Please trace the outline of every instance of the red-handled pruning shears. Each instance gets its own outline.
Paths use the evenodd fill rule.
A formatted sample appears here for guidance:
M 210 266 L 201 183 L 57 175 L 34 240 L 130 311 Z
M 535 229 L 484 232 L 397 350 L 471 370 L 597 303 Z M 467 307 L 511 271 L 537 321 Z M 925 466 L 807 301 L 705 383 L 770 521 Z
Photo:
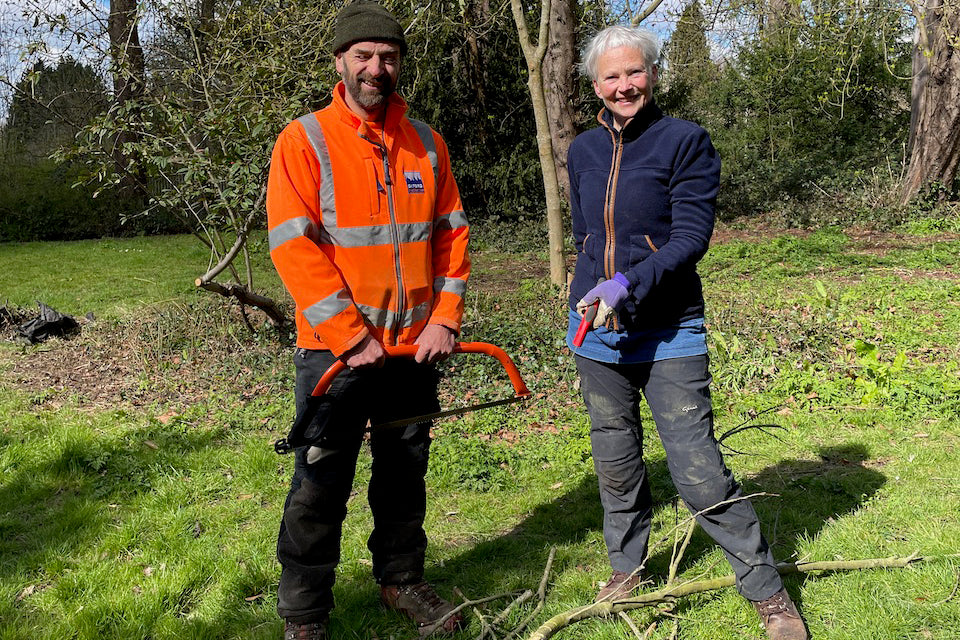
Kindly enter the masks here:
M 596 300 L 586 309 L 582 317 L 573 341 L 574 347 L 581 347 L 587 333 L 592 327 L 593 322 L 597 313 L 600 301 Z
M 413 416 L 371 426 L 378 429 L 404 426 L 415 423 L 516 402 L 529 397 L 530 393 L 523 381 L 517 368 L 508 355 L 500 348 L 488 343 L 480 342 L 463 342 L 455 345 L 452 353 L 474 353 L 487 355 L 497 358 L 509 377 L 515 393 L 513 397 L 423 415 Z M 347 368 L 346 364 L 337 359 L 326 371 L 317 383 L 304 409 L 297 417 L 287 437 L 274 442 L 274 448 L 277 453 L 287 453 L 296 448 L 312 444 L 317 438 L 306 438 L 306 432 L 319 410 L 322 400 L 327 393 L 334 379 Z M 402 345 L 394 346 L 384 345 L 387 357 L 414 357 L 419 347 L 415 345 Z

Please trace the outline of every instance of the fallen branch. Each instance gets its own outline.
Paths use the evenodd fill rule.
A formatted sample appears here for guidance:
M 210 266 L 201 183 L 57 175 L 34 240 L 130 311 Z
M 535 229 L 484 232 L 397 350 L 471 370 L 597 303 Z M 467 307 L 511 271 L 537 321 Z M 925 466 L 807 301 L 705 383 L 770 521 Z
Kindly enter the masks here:
M 546 640 L 565 627 L 584 619 L 611 616 L 621 612 L 668 602 L 687 595 L 734 586 L 736 577 L 730 575 L 708 580 L 683 583 L 622 600 L 602 602 L 569 610 L 550 618 L 530 636 L 527 640 Z M 782 575 L 827 571 L 846 571 L 881 568 L 903 568 L 917 562 L 925 560 L 925 558 L 913 554 L 904 558 L 889 558 L 846 561 L 834 561 L 787 563 L 777 564 L 777 570 Z
M 215 281 L 205 281 L 199 278 L 195 282 L 196 286 L 223 296 L 236 298 L 241 304 L 255 307 L 263 311 L 268 317 L 274 326 L 282 326 L 288 322 L 286 317 L 276 301 L 251 291 L 243 285 L 232 283 L 223 284 Z
M 538 601 L 534 611 L 529 614 L 504 640 L 511 640 L 519 635 L 530 623 L 537 616 L 544 606 L 546 598 L 546 589 L 549 576 L 555 557 L 556 551 L 556 547 L 551 547 L 543 575 L 537 591 Z
M 503 623 L 509 615 L 513 608 L 523 604 L 534 595 L 533 591 L 528 589 L 512 602 L 499 614 L 491 621 L 490 625 L 494 630 L 499 625 Z M 477 639 L 478 640 L 482 640 L 489 633 L 485 629 Z M 490 631 L 489 636 L 494 637 L 492 632 Z
M 617 614 L 631 630 L 635 636 L 639 640 L 644 640 L 645 637 L 650 637 L 645 634 L 641 634 L 640 630 L 634 622 L 629 616 L 626 612 L 621 611 Z M 655 622 L 653 626 L 655 627 Z
M 757 492 L 747 495 L 743 495 L 719 502 L 706 508 L 691 514 L 686 518 L 678 523 L 654 542 L 648 544 L 647 554 L 640 568 L 646 567 L 648 561 L 659 548 L 665 545 L 671 536 L 675 536 L 675 532 L 684 526 L 690 526 L 689 523 L 694 522 L 697 517 L 708 513 L 723 506 L 758 497 L 774 497 L 778 494 L 772 494 L 764 492 Z M 671 562 L 679 564 L 679 558 L 673 558 Z M 692 535 L 692 529 L 687 532 Z
M 427 625 L 420 627 L 419 634 L 422 637 L 430 635 L 442 627 L 446 621 L 458 613 L 467 608 L 471 608 L 477 605 L 509 597 L 515 598 L 522 595 L 522 592 L 513 592 L 494 595 L 473 600 L 466 600 L 454 608 L 441 618 Z
M 951 601 L 957 594 L 960 587 L 960 572 L 958 572 L 956 581 L 952 590 L 950 594 L 944 599 L 934 604 L 939 605 L 944 604 Z
M 672 554 L 667 581 L 667 585 L 672 585 L 675 580 L 679 564 L 696 528 L 696 520 L 691 518 L 683 541 L 678 550 L 676 543 L 676 538 Z

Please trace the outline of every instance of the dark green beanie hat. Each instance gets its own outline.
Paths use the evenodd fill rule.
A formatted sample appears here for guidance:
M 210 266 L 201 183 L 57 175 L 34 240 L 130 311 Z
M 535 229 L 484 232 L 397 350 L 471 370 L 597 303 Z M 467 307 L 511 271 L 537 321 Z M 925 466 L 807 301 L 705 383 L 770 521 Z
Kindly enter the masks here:
M 370 0 L 358 0 L 347 5 L 340 11 L 336 18 L 334 39 L 332 45 L 333 53 L 336 54 L 348 48 L 352 43 L 360 41 L 387 41 L 396 43 L 401 47 L 401 54 L 406 54 L 407 46 L 403 29 L 394 16 L 377 2 Z

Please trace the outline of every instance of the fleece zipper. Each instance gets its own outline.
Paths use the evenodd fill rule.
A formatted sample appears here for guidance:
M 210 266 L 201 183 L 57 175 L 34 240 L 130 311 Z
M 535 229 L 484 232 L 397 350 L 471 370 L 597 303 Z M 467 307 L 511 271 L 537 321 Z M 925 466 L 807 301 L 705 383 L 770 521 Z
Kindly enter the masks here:
M 405 294 L 401 254 L 401 245 L 395 207 L 393 188 L 393 181 L 391 177 L 388 150 L 383 140 L 374 140 L 362 134 L 363 139 L 375 146 L 380 153 L 384 172 L 384 180 L 390 221 L 391 239 L 393 246 L 395 272 L 398 296 L 398 305 L 393 330 L 393 345 L 398 344 L 398 339 L 402 328 L 405 311 L 406 292 Z
M 605 196 L 603 216 L 605 231 L 604 262 L 604 274 L 606 279 L 612 279 L 616 272 L 615 259 L 616 244 L 615 221 L 614 217 L 615 211 L 616 194 L 623 148 L 622 139 L 622 134 L 608 128 L 613 144 L 613 151 Z

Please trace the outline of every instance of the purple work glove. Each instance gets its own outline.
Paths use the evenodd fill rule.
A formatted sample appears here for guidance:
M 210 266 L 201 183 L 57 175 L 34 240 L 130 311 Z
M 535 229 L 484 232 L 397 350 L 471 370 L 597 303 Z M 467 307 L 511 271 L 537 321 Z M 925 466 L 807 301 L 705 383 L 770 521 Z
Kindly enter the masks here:
M 629 294 L 630 283 L 625 276 L 617 272 L 612 279 L 603 281 L 586 293 L 576 306 L 579 313 L 585 315 L 588 308 L 599 300 L 599 305 L 593 321 L 593 329 L 598 328 L 606 323 L 611 316 L 615 315 Z

